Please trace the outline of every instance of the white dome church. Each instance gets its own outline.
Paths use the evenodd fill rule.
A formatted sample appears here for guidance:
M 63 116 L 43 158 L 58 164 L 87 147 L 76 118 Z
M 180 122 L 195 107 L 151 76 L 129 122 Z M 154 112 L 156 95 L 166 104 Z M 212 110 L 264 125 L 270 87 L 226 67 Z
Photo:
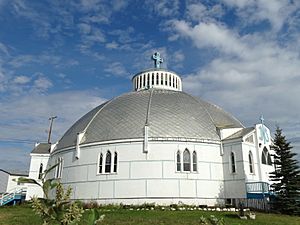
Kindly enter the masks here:
M 217 106 L 183 92 L 181 78 L 176 73 L 160 68 L 161 59 L 159 53 L 155 53 L 153 57 L 155 64 L 155 68 L 146 70 L 133 76 L 133 91 L 122 95 L 100 105 L 89 112 L 77 121 L 63 136 L 55 145 L 39 143 L 31 153 L 31 161 L 29 177 L 37 179 L 46 167 L 59 163 L 56 170 L 50 175 L 60 179 L 65 186 L 71 186 L 73 190 L 72 199 L 88 201 L 92 200 L 104 204 L 141 204 L 146 203 L 167 204 L 178 203 L 210 205 L 229 203 L 234 199 L 241 198 L 260 198 L 268 196 L 269 178 L 268 173 L 274 170 L 272 163 L 270 147 L 271 143 L 270 132 L 263 122 L 252 127 L 245 128 L 237 119 Z M 27 200 L 34 195 L 42 196 L 42 191 L 36 186 L 28 185 Z

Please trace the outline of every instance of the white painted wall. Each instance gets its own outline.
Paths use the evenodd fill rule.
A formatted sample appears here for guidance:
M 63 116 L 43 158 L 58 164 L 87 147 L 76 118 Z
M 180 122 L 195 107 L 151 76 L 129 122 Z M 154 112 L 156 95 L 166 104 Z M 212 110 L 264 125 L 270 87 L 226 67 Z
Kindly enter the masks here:
M 258 128 L 253 132 L 254 138 L 254 144 L 244 141 L 247 136 L 233 140 L 227 140 L 222 144 L 223 152 L 221 156 L 221 148 L 220 144 L 212 143 L 202 143 L 159 141 L 149 140 L 149 153 L 143 153 L 143 142 L 134 141 L 125 143 L 117 143 L 80 146 L 81 151 L 80 158 L 76 160 L 76 153 L 75 148 L 67 150 L 53 152 L 49 160 L 49 165 L 54 165 L 59 156 L 63 158 L 63 171 L 61 180 L 64 185 L 72 187 L 73 191 L 72 199 L 87 200 L 96 200 L 101 203 L 110 203 L 141 204 L 147 202 L 161 204 L 168 204 L 182 202 L 188 204 L 204 204 L 211 205 L 223 203 L 226 198 L 246 198 L 246 182 L 257 181 L 262 181 L 269 182 L 268 177 L 268 173 L 274 169 L 273 166 L 265 165 L 261 165 L 261 154 L 263 147 L 258 141 Z M 187 148 L 192 152 L 197 151 L 197 172 L 176 172 L 176 154 L 179 149 L 182 153 Z M 101 152 L 105 155 L 108 150 L 113 154 L 118 152 L 118 169 L 116 173 L 106 174 L 98 174 L 98 159 Z M 249 168 L 249 151 L 253 153 L 254 169 L 254 173 L 250 173 Z M 232 151 L 235 155 L 236 172 L 232 174 L 230 154 Z M 32 165 L 40 165 L 35 160 Z M 263 144 L 269 148 L 270 143 Z M 54 170 L 50 176 L 54 176 L 55 172 Z
M 44 171 L 47 167 L 49 158 L 49 154 L 31 154 L 30 168 L 29 173 L 29 178 L 31 178 L 37 180 L 38 180 L 40 166 L 42 162 L 43 165 L 43 169 Z M 42 188 L 36 185 L 32 184 L 28 184 L 26 185 L 27 187 L 26 200 L 30 200 L 33 196 L 42 197 L 44 196 L 42 189 Z
M 24 188 L 27 186 L 24 184 L 19 184 L 14 180 L 18 180 L 18 179 L 23 176 L 10 175 L 8 180 L 7 191 L 8 192 L 9 192 L 14 189 L 17 188 Z
M 81 156 L 77 161 L 75 158 L 75 149 L 59 153 L 54 153 L 50 159 L 49 164 L 54 164 L 58 157 L 63 157 L 64 161 L 62 181 L 65 186 L 72 186 L 74 194 L 71 198 L 85 200 L 96 200 L 102 203 L 113 203 L 140 204 L 146 202 L 155 202 L 161 204 L 168 204 L 182 202 L 189 204 L 207 204 L 212 205 L 220 203 L 221 200 L 216 200 L 224 197 L 224 190 L 222 157 L 220 155 L 220 145 L 215 144 L 172 142 L 153 142 L 149 141 L 149 153 L 143 153 L 143 142 L 102 145 L 86 147 L 81 146 Z M 176 172 L 176 154 L 177 150 L 184 151 L 187 147 L 191 153 L 195 150 L 197 152 L 198 168 L 198 172 Z M 113 153 L 118 151 L 118 171 L 114 174 L 97 174 L 97 166 L 98 156 L 101 151 L 104 155 L 108 149 Z
M 232 141 L 227 143 L 223 145 L 224 152 L 223 159 L 224 184 L 225 194 L 225 198 L 245 198 L 246 194 L 245 185 L 245 175 L 243 159 L 242 144 L 239 140 L 235 141 Z M 235 156 L 236 173 L 232 173 L 231 164 L 231 163 L 231 152 L 233 152 Z
M 7 191 L 7 187 L 9 176 L 9 174 L 5 172 L 0 170 L 0 193 L 5 193 Z
M 0 193 L 4 193 L 13 191 L 16 188 L 22 188 L 27 186 L 23 184 L 19 184 L 15 181 L 13 180 L 19 180 L 17 179 L 23 176 L 13 175 L 12 175 L 8 173 L 1 171 L 0 172 Z

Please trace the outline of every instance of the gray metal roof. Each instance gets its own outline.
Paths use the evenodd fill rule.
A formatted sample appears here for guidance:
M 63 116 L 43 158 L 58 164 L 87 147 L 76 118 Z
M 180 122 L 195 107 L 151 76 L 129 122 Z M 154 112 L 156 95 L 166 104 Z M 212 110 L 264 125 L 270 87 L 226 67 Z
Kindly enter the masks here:
M 150 89 L 148 90 L 127 93 L 109 101 L 97 107 L 78 120 L 64 135 L 59 142 L 56 149 L 60 149 L 76 145 L 77 133 L 85 131 L 85 134 L 81 144 L 114 140 L 138 138 L 142 138 L 145 124 L 148 120 L 149 132 L 149 137 L 156 138 L 189 138 L 215 140 L 221 140 L 217 132 L 217 127 L 244 127 L 239 121 L 219 107 L 183 92 L 157 89 Z
M 52 144 L 46 143 L 39 143 L 32 151 L 31 153 L 38 154 L 48 154 L 50 153 L 51 145 Z
M 231 135 L 224 139 L 225 140 L 229 140 L 239 138 L 241 138 L 248 134 L 254 130 L 256 129 L 253 127 L 247 127 L 249 128 L 244 128 L 237 132 Z
M 1 171 L 10 175 L 17 176 L 28 176 L 29 174 L 29 172 L 27 171 L 10 170 L 5 169 L 4 171 L 4 169 L 0 169 L 0 171 Z

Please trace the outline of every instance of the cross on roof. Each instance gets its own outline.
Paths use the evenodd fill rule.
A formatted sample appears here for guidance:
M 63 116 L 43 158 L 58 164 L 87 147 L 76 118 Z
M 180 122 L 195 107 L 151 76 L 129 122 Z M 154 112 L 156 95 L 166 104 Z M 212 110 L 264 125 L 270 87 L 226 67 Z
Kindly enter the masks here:
M 154 61 L 155 68 L 160 68 L 160 64 L 163 63 L 163 58 L 160 57 L 160 53 L 159 52 L 155 52 L 152 56 L 152 58 Z

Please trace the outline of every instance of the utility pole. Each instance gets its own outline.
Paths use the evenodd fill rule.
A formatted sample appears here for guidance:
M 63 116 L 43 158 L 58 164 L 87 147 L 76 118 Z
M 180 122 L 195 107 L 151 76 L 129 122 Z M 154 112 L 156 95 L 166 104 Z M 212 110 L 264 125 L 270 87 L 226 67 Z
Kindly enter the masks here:
M 51 140 L 49 139 L 51 139 L 51 135 L 54 118 L 55 120 L 57 117 L 58 116 L 53 116 L 49 118 L 50 122 L 50 125 L 48 137 L 48 143 L 51 144 Z

